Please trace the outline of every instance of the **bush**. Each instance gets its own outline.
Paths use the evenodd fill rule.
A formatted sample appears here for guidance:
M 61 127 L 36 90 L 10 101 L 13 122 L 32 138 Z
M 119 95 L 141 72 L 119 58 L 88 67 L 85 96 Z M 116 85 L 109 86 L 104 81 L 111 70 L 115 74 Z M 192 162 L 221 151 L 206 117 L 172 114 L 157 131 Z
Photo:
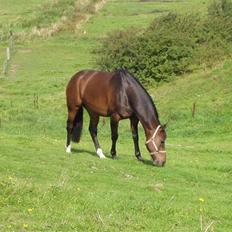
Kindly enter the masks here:
M 97 61 L 98 65 L 105 70 L 111 70 L 120 67 L 126 67 L 145 84 L 149 84 L 162 81 L 169 81 L 174 77 L 179 76 L 185 73 L 191 72 L 200 65 L 212 65 L 216 60 L 220 60 L 231 52 L 232 32 L 232 4 L 231 0 L 220 0 L 211 4 L 208 9 L 208 14 L 205 18 L 194 14 L 183 15 L 171 13 L 154 20 L 146 30 L 142 32 L 138 29 L 134 28 L 123 31 L 116 31 L 110 34 L 102 41 L 102 45 L 98 52 L 99 55 Z

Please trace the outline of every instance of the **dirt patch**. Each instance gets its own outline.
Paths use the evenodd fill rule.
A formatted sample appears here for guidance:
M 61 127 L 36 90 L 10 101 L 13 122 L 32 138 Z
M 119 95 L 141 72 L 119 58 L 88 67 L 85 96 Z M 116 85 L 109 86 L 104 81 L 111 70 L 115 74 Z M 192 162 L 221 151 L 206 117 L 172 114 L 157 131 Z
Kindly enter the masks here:
M 10 70 L 10 71 L 12 74 L 16 74 L 17 70 L 19 65 L 16 64 L 12 64 Z
M 73 29 L 74 31 L 79 30 L 80 26 L 84 23 L 86 22 L 103 7 L 106 2 L 106 0 L 102 0 L 95 3 L 94 2 L 93 4 L 91 0 L 84 0 L 80 2 L 78 1 L 75 7 L 76 9 L 76 16 L 73 21 L 71 21 L 66 17 L 64 16 L 60 18 L 57 22 L 51 24 L 50 26 L 43 28 L 34 27 L 31 33 L 30 34 L 31 36 L 48 37 L 52 36 L 59 32 L 63 30 L 67 30 L 69 28 Z

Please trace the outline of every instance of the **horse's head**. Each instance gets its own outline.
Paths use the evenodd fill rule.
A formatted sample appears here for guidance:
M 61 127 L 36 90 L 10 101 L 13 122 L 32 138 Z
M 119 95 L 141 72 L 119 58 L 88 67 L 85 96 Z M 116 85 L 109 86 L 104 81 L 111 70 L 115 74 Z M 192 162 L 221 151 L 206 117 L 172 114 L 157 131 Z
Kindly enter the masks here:
M 160 166 L 164 166 L 166 161 L 166 154 L 165 147 L 166 133 L 165 131 L 166 125 L 159 125 L 155 130 L 153 134 L 146 142 L 146 144 L 147 148 L 151 155 L 153 162 L 154 165 Z

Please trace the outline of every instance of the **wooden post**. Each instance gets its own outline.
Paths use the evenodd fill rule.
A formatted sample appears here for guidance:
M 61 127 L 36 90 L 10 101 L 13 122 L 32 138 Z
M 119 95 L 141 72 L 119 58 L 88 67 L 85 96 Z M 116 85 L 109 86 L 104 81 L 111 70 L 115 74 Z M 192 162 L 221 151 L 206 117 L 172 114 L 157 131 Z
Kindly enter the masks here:
M 3 64 L 3 70 L 2 72 L 5 76 L 7 74 L 8 62 L 9 64 L 10 56 L 10 50 L 8 46 L 6 49 L 6 59 Z
M 37 101 L 37 108 L 39 108 L 39 97 L 37 93 L 36 103 Z
M 11 60 L 10 59 L 10 48 L 8 46 L 6 49 L 6 53 L 7 61 Z
M 196 117 L 195 116 L 196 108 L 196 102 L 194 102 L 192 108 L 192 118 Z
M 11 53 L 13 49 L 13 35 L 12 31 L 9 31 L 8 42 L 8 47 L 6 49 L 6 59 L 3 64 L 3 68 L 2 72 L 5 76 L 7 73 L 8 66 L 11 58 Z
M 34 108 L 39 108 L 39 104 L 38 101 L 39 103 L 39 98 L 37 94 L 35 92 L 34 95 Z
M 13 48 L 13 32 L 11 31 L 9 31 L 9 47 L 11 51 Z
M 3 70 L 2 72 L 5 76 L 7 72 L 7 63 L 8 63 L 6 59 L 3 64 Z
M 34 92 L 34 97 L 33 101 L 34 105 L 34 108 L 36 108 L 36 94 Z

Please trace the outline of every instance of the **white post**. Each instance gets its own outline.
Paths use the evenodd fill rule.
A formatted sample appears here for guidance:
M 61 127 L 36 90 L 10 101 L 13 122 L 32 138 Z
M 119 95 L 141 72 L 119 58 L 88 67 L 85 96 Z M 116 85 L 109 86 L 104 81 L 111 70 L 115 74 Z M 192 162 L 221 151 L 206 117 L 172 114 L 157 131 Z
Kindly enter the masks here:
M 10 50 L 8 46 L 6 49 L 7 61 L 11 60 L 10 59 Z
M 2 72 L 5 76 L 7 74 L 7 70 L 9 62 L 11 58 L 11 51 L 13 48 L 13 35 L 11 31 L 9 33 L 8 43 L 9 45 L 6 49 L 6 59 L 3 64 L 3 68 Z

